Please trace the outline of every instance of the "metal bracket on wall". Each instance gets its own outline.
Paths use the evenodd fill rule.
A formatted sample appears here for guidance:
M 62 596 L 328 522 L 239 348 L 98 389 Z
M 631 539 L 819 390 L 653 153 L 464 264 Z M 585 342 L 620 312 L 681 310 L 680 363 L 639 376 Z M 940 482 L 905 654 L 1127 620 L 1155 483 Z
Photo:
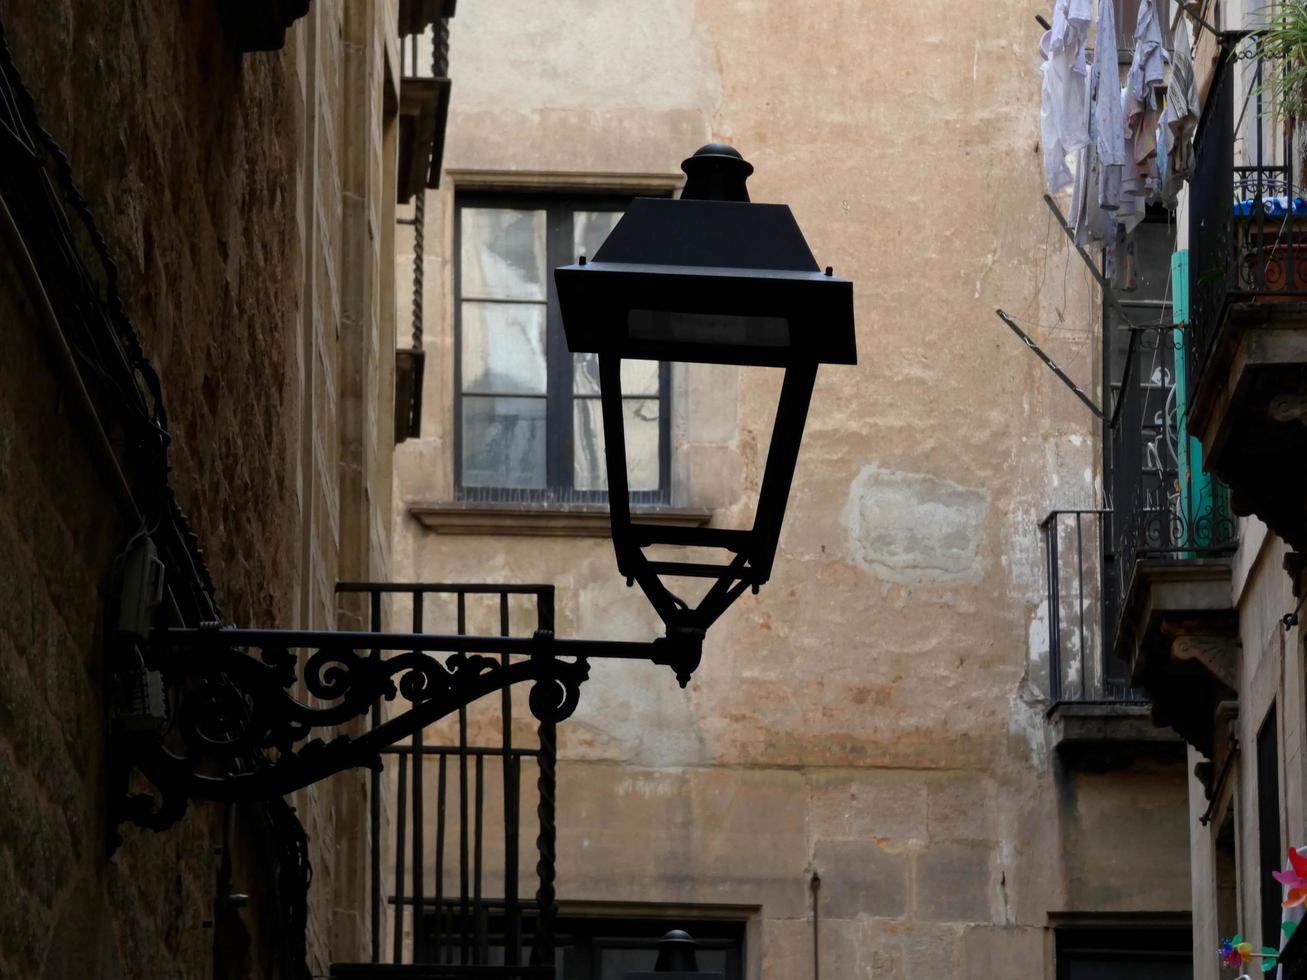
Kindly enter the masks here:
M 996 314 L 1027 346 L 1077 397 L 1098 419 L 1103 420 L 1105 416 L 1102 410 L 1039 346 L 1003 309 L 998 308 Z
M 681 633 L 647 642 L 611 642 L 557 638 L 546 628 L 529 637 L 239 629 L 211 624 L 195 629 L 156 629 L 144 651 L 145 666 L 162 674 L 173 706 L 162 732 L 116 726 L 111 751 L 117 779 L 115 823 L 129 821 L 158 831 L 177 821 L 191 798 L 234 802 L 279 797 L 351 768 L 381 769 L 381 751 L 476 700 L 514 684 L 530 682 L 529 706 L 539 720 L 555 724 L 574 712 L 592 659 L 642 660 L 669 667 L 687 678 L 699 662 L 703 637 Z M 313 734 L 361 720 L 382 701 L 407 703 L 376 726 L 356 734 L 337 734 L 326 742 Z M 159 795 L 129 793 L 132 770 L 147 778 Z

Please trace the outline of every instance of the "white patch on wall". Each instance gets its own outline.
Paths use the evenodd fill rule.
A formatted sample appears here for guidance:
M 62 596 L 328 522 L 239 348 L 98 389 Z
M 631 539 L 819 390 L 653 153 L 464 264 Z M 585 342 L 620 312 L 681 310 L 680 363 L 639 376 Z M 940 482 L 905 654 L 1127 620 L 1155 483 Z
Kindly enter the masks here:
M 1049 755 L 1046 742 L 1048 726 L 1046 717 L 1047 701 L 1040 692 L 1034 690 L 1024 681 L 1011 694 L 1009 700 L 1008 727 L 1010 735 L 1024 745 L 1031 768 L 1040 773 L 1047 768 Z
M 980 575 L 979 557 L 989 496 L 984 490 L 965 487 L 933 476 L 883 469 L 873 464 L 865 466 L 851 485 L 842 520 L 847 531 L 851 559 L 857 565 L 882 578 L 905 585 L 912 585 L 974 579 Z
M 1049 605 L 1046 598 L 1039 602 L 1034 616 L 1029 624 L 1028 641 L 1028 666 L 1030 670 L 1037 670 L 1047 665 L 1049 653 L 1048 615 Z

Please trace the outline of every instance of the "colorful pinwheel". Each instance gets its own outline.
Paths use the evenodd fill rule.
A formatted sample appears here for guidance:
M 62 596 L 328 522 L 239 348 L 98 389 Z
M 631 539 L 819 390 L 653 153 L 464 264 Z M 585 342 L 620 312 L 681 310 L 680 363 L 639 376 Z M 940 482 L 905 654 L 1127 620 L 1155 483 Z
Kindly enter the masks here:
M 1283 908 L 1292 908 L 1302 905 L 1307 898 L 1307 858 L 1300 854 L 1296 848 L 1290 848 L 1288 855 L 1291 870 L 1271 872 L 1273 877 L 1288 889 L 1288 895 L 1282 903 Z
M 1233 938 L 1221 940 L 1218 950 L 1222 963 L 1226 966 L 1240 970 L 1250 961 L 1255 958 L 1261 959 L 1261 971 L 1265 973 L 1276 969 L 1279 952 L 1275 949 L 1263 946 L 1259 952 L 1254 951 L 1251 943 L 1245 941 L 1241 934 L 1236 934 Z
M 1241 934 L 1236 934 L 1233 938 L 1221 940 L 1219 947 L 1219 952 L 1223 965 L 1237 969 L 1242 967 L 1251 954 L 1251 944 L 1244 942 Z

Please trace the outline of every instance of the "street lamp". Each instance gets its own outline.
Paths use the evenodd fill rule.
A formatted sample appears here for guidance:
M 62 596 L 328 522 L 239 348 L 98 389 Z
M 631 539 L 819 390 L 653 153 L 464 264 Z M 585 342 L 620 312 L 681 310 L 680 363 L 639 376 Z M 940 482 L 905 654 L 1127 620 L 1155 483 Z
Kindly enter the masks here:
M 671 666 L 683 687 L 701 661 L 704 633 L 746 588 L 758 589 L 770 576 L 818 363 L 855 363 L 852 283 L 820 271 L 788 207 L 750 203 L 744 181 L 753 170 L 732 147 L 710 143 L 682 164 L 689 180 L 681 199 L 637 199 L 590 262 L 555 270 L 568 346 L 598 355 L 613 540 L 619 567 L 630 583 L 638 582 L 665 624 L 666 635 L 641 643 L 556 637 L 550 620 L 529 637 L 242 629 L 211 623 L 195 628 L 153 628 L 162 586 L 149 537 L 139 540 L 121 562 L 120 604 L 112 634 L 121 650 L 115 744 L 116 817 L 159 828 L 177 819 L 190 798 L 237 800 L 280 796 L 352 767 L 380 768 L 382 750 L 493 691 L 528 682 L 532 713 L 549 726 L 573 713 L 592 658 L 640 660 Z M 747 529 L 661 527 L 631 520 L 622 407 L 621 362 L 628 358 L 765 367 L 785 372 L 753 524 Z M 329 743 L 312 736 L 369 714 L 381 698 L 409 703 L 362 734 L 336 734 Z M 645 551 L 654 547 L 711 549 L 723 554 L 718 563 L 652 558 Z M 713 583 L 694 607 L 663 584 L 666 577 L 706 578 Z M 162 800 L 126 792 L 130 769 L 141 771 L 161 792 Z
M 698 664 L 704 633 L 747 587 L 755 591 L 769 579 L 819 363 L 856 364 L 852 283 L 821 271 L 788 206 L 750 203 L 745 181 L 754 169 L 732 146 L 708 143 L 681 164 L 688 181 L 680 199 L 637 198 L 593 257 L 555 271 L 559 305 L 570 350 L 598 355 L 612 534 L 619 570 L 630 583 L 637 582 L 685 654 L 674 668 L 683 687 Z M 764 367 L 785 371 L 753 524 L 747 529 L 665 527 L 633 520 L 629 502 L 621 376 L 623 358 Z M 648 549 L 666 546 L 714 550 L 722 555 L 718 563 L 650 557 Z M 680 577 L 713 580 L 695 607 L 670 589 L 664 579 Z

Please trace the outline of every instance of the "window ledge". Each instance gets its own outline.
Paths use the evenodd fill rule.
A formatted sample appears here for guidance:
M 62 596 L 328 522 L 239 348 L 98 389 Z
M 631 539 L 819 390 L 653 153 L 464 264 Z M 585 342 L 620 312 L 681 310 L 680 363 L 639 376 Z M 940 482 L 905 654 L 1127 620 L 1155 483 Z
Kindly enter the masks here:
M 601 505 L 517 504 L 466 504 L 454 502 L 409 502 L 407 511 L 425 527 L 437 533 L 452 535 L 498 535 L 556 537 L 583 537 L 606 538 L 610 536 L 609 508 Z M 686 509 L 663 506 L 633 506 L 631 515 L 642 523 L 701 528 L 709 523 L 713 511 L 700 509 Z

